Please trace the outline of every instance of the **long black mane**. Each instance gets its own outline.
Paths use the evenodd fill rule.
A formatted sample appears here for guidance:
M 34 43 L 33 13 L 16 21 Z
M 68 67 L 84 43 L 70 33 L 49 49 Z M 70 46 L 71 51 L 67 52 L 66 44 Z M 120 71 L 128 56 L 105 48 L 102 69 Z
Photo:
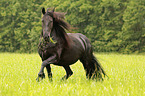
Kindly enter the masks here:
M 69 24 L 64 21 L 64 17 L 65 13 L 53 12 L 48 12 L 49 15 L 50 13 L 50 15 L 53 19 L 53 29 L 56 34 L 64 43 L 65 47 L 69 47 L 71 41 L 70 40 L 66 32 L 66 30 L 70 31 L 71 27 L 70 24 Z

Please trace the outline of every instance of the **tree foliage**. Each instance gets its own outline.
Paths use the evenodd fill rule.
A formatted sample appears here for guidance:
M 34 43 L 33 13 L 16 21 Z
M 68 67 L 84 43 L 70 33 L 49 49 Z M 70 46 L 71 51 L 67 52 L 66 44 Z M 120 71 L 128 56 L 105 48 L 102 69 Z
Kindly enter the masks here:
M 66 12 L 67 14 L 65 19 L 74 27 L 79 28 L 75 32 L 82 33 L 88 37 L 91 41 L 95 51 L 100 52 L 117 52 L 130 53 L 135 52 L 137 53 L 145 51 L 145 12 L 144 14 L 145 8 L 145 0 L 24 0 L 26 1 L 18 0 L 0 0 L 0 21 L 1 19 L 0 26 L 0 52 L 36 52 L 40 34 L 42 29 L 41 26 L 41 11 L 42 7 L 48 8 L 52 8 L 56 7 L 56 11 Z

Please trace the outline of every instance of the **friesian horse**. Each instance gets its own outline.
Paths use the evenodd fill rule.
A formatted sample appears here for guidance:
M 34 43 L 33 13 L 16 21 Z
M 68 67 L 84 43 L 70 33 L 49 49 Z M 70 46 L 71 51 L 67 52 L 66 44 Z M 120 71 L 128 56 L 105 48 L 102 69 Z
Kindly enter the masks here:
M 70 66 L 79 60 L 81 61 L 83 65 L 86 72 L 86 77 L 89 79 L 95 79 L 104 80 L 102 79 L 106 76 L 107 76 L 102 67 L 98 61 L 93 54 L 93 52 L 91 44 L 87 37 L 80 33 L 66 33 L 66 30 L 70 31 L 71 27 L 68 23 L 67 24 L 64 20 L 65 13 L 55 12 L 54 13 L 54 9 L 50 11 L 49 7 L 46 12 L 44 7 L 43 9 L 42 7 L 42 15 L 43 13 L 42 22 L 42 32 L 40 37 L 40 41 L 38 47 L 38 52 L 40 56 L 42 59 L 42 63 L 40 71 L 36 80 L 39 81 L 40 77 L 41 79 L 45 78 L 44 69 L 46 67 L 48 74 L 49 79 L 53 80 L 52 79 L 51 67 L 50 64 L 58 65 L 59 66 L 63 66 L 66 72 L 66 75 L 61 79 L 68 79 L 73 73 L 70 67 Z

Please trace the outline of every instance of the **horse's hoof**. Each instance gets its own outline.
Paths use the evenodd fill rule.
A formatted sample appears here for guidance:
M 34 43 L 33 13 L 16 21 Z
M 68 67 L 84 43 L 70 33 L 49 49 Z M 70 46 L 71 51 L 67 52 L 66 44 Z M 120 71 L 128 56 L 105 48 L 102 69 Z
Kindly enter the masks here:
M 43 78 L 38 76 L 36 79 L 37 82 L 41 81 L 42 79 L 43 81 Z
M 65 75 L 66 76 L 62 77 L 61 81 L 63 81 L 67 80 L 67 76 Z
M 39 73 L 38 75 L 38 79 L 39 77 L 43 79 L 44 77 L 45 79 L 45 74 L 43 73 Z
M 48 78 L 50 82 L 53 82 L 53 79 L 52 78 Z
M 37 78 L 36 79 L 37 82 L 39 82 L 41 78 L 42 81 L 44 77 L 45 79 L 45 74 L 43 73 L 39 73 Z

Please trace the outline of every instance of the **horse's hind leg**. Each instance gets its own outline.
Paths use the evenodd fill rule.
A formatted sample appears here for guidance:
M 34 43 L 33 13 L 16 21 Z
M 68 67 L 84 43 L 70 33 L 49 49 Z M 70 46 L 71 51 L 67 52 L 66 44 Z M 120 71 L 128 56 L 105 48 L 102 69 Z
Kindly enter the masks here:
M 48 77 L 52 82 L 52 76 L 50 64 L 46 66 L 47 71 L 48 75 Z
M 69 66 L 63 66 L 66 72 L 66 74 L 62 79 L 62 80 L 67 79 L 73 74 L 73 73 Z

